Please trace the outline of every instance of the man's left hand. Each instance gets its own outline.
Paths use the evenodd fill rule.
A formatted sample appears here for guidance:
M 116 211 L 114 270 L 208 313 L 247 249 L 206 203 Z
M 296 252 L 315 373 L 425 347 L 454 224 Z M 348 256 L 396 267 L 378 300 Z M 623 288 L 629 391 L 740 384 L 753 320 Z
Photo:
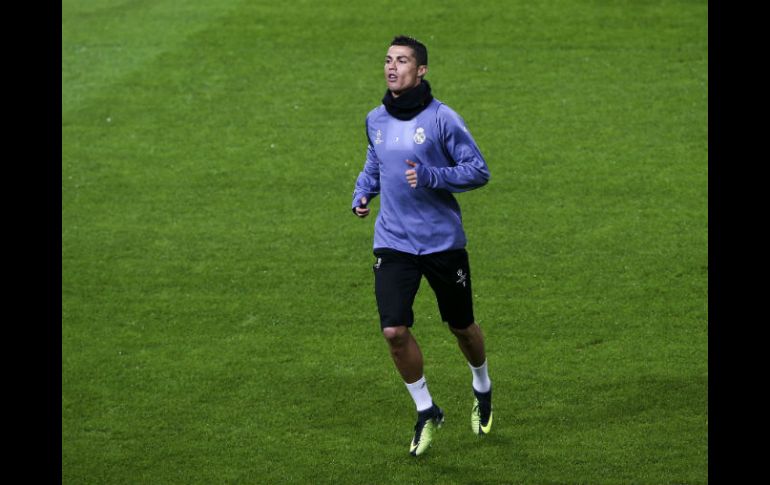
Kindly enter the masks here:
M 407 182 L 412 188 L 416 188 L 418 184 L 418 175 L 419 165 L 412 161 L 408 159 L 404 161 L 413 169 L 406 170 L 405 174 Z M 420 180 L 422 181 L 424 185 L 424 181 Z

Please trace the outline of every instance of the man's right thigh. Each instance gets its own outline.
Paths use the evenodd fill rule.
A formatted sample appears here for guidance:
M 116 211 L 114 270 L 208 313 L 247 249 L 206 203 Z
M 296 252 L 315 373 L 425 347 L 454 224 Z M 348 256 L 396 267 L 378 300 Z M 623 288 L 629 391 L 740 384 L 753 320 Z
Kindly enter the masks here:
M 404 326 L 411 327 L 415 321 L 412 309 L 415 297 L 419 287 L 422 275 L 416 257 L 407 253 L 386 249 L 376 249 L 374 253 L 376 261 L 373 267 L 375 282 L 375 292 L 380 318 L 381 328 L 397 326 Z

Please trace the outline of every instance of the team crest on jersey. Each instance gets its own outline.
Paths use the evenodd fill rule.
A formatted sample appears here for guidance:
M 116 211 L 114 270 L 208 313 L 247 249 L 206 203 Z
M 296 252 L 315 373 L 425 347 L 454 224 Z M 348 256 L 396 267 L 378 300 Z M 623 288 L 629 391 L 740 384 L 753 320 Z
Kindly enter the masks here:
M 383 142 L 381 130 L 377 130 L 376 135 L 374 142 L 375 144 L 379 144 Z
M 424 128 L 420 127 L 418 127 L 415 132 L 413 139 L 416 144 L 421 144 L 425 142 L 426 138 Z

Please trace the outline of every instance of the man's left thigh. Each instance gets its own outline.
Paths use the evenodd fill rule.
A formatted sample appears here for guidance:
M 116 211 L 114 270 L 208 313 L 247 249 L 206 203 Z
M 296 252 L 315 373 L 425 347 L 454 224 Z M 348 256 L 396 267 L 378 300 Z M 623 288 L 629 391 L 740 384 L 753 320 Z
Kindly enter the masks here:
M 421 256 L 422 271 L 433 290 L 436 296 L 442 320 L 446 322 L 453 328 L 466 328 L 474 322 L 470 266 L 467 252 L 464 248 Z

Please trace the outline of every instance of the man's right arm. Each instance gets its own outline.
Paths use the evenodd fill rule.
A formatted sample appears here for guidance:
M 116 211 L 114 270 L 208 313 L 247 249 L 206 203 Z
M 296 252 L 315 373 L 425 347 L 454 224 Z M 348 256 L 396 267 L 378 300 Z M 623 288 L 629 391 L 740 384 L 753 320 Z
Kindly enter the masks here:
M 379 161 L 371 144 L 368 145 L 366 161 L 362 170 L 356 180 L 352 203 L 352 210 L 354 214 L 360 217 L 366 217 L 369 212 L 367 205 L 380 191 L 380 184 Z

